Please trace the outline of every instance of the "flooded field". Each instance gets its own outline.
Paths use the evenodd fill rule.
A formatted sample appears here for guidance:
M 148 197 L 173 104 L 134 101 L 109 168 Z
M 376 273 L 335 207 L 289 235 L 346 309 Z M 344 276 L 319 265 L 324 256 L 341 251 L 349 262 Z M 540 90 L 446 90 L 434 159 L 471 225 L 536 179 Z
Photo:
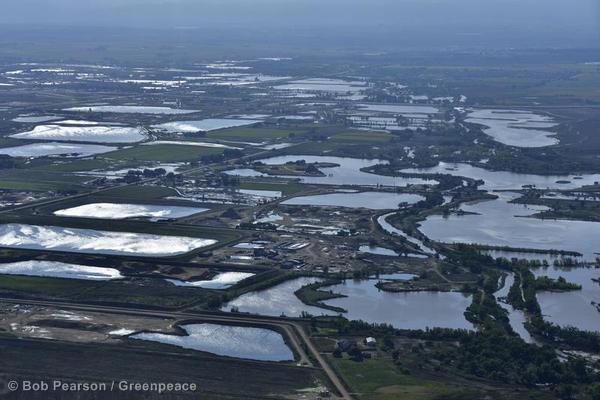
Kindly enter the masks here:
M 247 293 L 223 305 L 221 311 L 229 311 L 234 308 L 241 312 L 272 316 L 278 316 L 285 315 L 289 317 L 299 317 L 304 311 L 313 315 L 337 315 L 330 311 L 319 307 L 309 306 L 301 302 L 294 293 L 296 291 L 302 287 L 319 281 L 318 278 L 301 277 L 291 280 L 289 280 L 265 290 Z
M 74 207 L 55 211 L 54 214 L 58 216 L 71 217 L 108 219 L 120 219 L 146 217 L 154 220 L 177 219 L 206 211 L 209 209 L 203 208 L 175 206 L 157 205 L 129 204 L 119 203 L 92 203 Z
M 0 264 L 0 274 L 36 276 L 72 279 L 95 280 L 107 280 L 118 279 L 123 277 L 117 269 L 111 268 L 97 267 L 64 263 L 51 261 L 41 261 L 34 260 Z
M 558 139 L 551 137 L 556 133 L 542 129 L 549 129 L 559 125 L 551 118 L 546 116 L 523 110 L 483 109 L 479 109 L 473 111 L 468 114 L 467 122 L 479 124 L 485 126 L 484 132 L 495 140 L 501 143 L 512 146 L 521 147 L 542 147 L 558 144 Z
M 189 349 L 206 352 L 222 356 L 264 361 L 294 361 L 294 355 L 290 348 L 286 345 L 282 335 L 270 329 L 203 323 L 184 325 L 180 327 L 186 331 L 186 336 L 159 333 L 143 332 L 128 337 L 132 339 L 153 341 Z
M 18 224 L 5 224 L 0 226 L 0 247 L 6 247 L 39 250 L 48 250 L 97 254 L 144 256 L 172 256 L 186 253 L 196 249 L 205 247 L 216 243 L 216 240 L 177 236 L 172 236 L 148 234 L 67 228 L 54 226 L 42 226 Z
M 318 168 L 326 176 L 306 176 L 298 177 L 301 182 L 313 184 L 346 185 L 371 186 L 405 186 L 409 184 L 435 184 L 435 181 L 416 178 L 409 178 L 385 176 L 373 174 L 361 171 L 361 169 L 375 165 L 387 163 L 383 160 L 373 160 L 326 156 L 314 156 L 292 155 L 288 156 L 281 156 L 258 160 L 266 165 L 277 165 L 295 161 L 304 160 L 308 163 L 328 163 L 339 164 L 335 167 Z M 266 176 L 254 170 L 238 170 L 227 171 L 227 174 L 243 176 Z
M 506 171 L 493 171 L 474 166 L 464 163 L 448 163 L 440 162 L 437 166 L 429 168 L 415 168 L 403 169 L 399 172 L 412 173 L 435 174 L 446 174 L 466 177 L 474 179 L 482 179 L 485 183 L 481 188 L 485 190 L 501 190 L 520 189 L 525 186 L 534 186 L 540 189 L 552 188 L 565 189 L 573 189 L 585 185 L 591 185 L 595 182 L 600 182 L 600 174 L 566 175 L 543 175 L 515 173 Z
M 254 273 L 238 272 L 222 272 L 224 273 L 219 273 L 212 278 L 208 280 L 187 281 L 183 281 L 175 279 L 165 279 L 176 286 L 189 287 L 195 287 L 207 289 L 226 289 L 240 282 L 245 279 L 255 275 Z
M 198 112 L 198 110 L 194 110 L 176 109 L 168 107 L 152 106 L 133 106 L 125 105 L 121 106 L 103 105 L 97 106 L 88 106 L 68 108 L 63 111 L 80 112 L 114 113 L 148 114 L 167 115 L 189 114 Z
M 463 313 L 471 303 L 471 295 L 467 295 L 457 292 L 417 292 L 395 293 L 382 291 L 375 287 L 377 280 L 347 280 L 341 284 L 324 288 L 348 297 L 332 299 L 323 303 L 342 308 L 346 310 L 345 317 L 352 320 L 361 320 L 371 323 L 386 323 L 402 329 L 421 329 L 439 327 L 462 329 L 473 329 L 473 325 L 465 319 Z
M 537 298 L 545 319 L 561 326 L 573 326 L 583 330 L 596 331 L 600 332 L 600 313 L 594 304 L 600 304 L 600 285 L 592 279 L 600 279 L 600 269 L 583 267 L 575 268 L 561 268 L 552 266 L 547 268 L 532 269 L 535 276 L 547 276 L 554 279 L 562 276 L 569 282 L 578 284 L 582 286 L 582 290 L 563 292 L 537 292 Z
M 398 209 L 400 204 L 413 204 L 424 199 L 422 196 L 413 194 L 404 194 L 384 192 L 359 192 L 357 193 L 337 193 L 309 196 L 294 197 L 281 203 L 285 205 L 324 206 L 358 208 L 364 208 L 376 210 L 393 209 Z
M 389 234 L 394 235 L 400 236 L 404 238 L 409 242 L 415 245 L 425 253 L 429 255 L 433 255 L 436 254 L 435 250 L 431 249 L 420 240 L 408 235 L 388 222 L 387 219 L 396 213 L 389 213 L 380 216 L 377 218 L 377 222 L 380 227 Z
M 474 214 L 444 216 L 440 215 L 432 215 L 422 222 L 419 229 L 432 240 L 448 243 L 466 243 L 546 250 L 563 250 L 580 252 L 586 260 L 594 260 L 600 251 L 599 243 L 596 239 L 600 234 L 600 223 L 584 221 L 539 219 L 527 217 L 548 208 L 541 206 L 533 206 L 509 203 L 510 200 L 517 198 L 517 193 L 498 193 L 499 199 L 460 205 L 460 210 Z
M 508 313 L 509 321 L 512 328 L 522 339 L 528 343 L 532 343 L 533 339 L 523 324 L 527 321 L 525 314 L 522 310 L 515 309 L 512 305 L 506 303 L 506 298 L 510 289 L 514 282 L 514 274 L 508 274 L 505 279 L 502 287 L 494 293 L 494 295 L 499 305 L 505 309 Z
M 321 289 L 348 296 L 324 301 L 325 304 L 348 310 L 343 315 L 350 320 L 361 320 L 371 323 L 388 323 L 398 328 L 413 329 L 424 329 L 428 327 L 442 327 L 472 329 L 472 325 L 464 319 L 463 313 L 471 302 L 471 297 L 457 292 L 420 292 L 394 293 L 381 291 L 374 286 L 379 280 L 372 279 L 359 281 L 348 280 L 341 284 L 327 287 Z M 229 311 L 233 306 L 241 312 L 274 316 L 297 316 L 304 312 L 314 315 L 337 315 L 338 313 L 318 307 L 305 305 L 294 295 L 295 291 L 306 285 L 317 282 L 318 278 L 297 278 L 259 292 L 252 292 L 243 295 L 221 307 L 223 311 Z M 379 279 L 412 279 L 415 275 L 403 274 L 398 276 L 390 275 Z

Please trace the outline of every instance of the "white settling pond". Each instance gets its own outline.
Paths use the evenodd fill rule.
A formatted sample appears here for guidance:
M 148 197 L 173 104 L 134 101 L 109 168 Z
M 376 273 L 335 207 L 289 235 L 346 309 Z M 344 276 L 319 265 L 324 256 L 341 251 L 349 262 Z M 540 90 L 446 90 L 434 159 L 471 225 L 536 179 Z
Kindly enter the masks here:
M 174 206 L 113 203 L 92 203 L 70 208 L 58 210 L 53 213 L 57 216 L 108 219 L 121 219 L 146 217 L 154 220 L 175 219 L 188 216 L 209 210 L 205 208 Z
M 413 194 L 382 192 L 361 192 L 357 193 L 335 193 L 319 195 L 295 197 L 281 203 L 285 205 L 322 206 L 346 207 L 353 208 L 364 208 L 376 210 L 393 209 L 398 209 L 400 203 L 414 204 L 425 199 L 422 196 Z
M 240 282 L 245 279 L 255 275 L 254 273 L 236 272 L 225 272 L 215 275 L 211 280 L 185 281 L 174 279 L 165 279 L 169 282 L 177 286 L 186 287 L 194 287 L 208 289 L 226 289 Z
M 526 185 L 531 185 L 541 189 L 551 188 L 552 189 L 573 189 L 585 185 L 590 185 L 600 181 L 600 174 L 568 175 L 541 175 L 516 173 L 505 171 L 492 171 L 477 167 L 464 163 L 450 163 L 440 162 L 437 166 L 429 168 L 415 168 L 403 169 L 399 172 L 411 173 L 434 174 L 447 174 L 455 176 L 461 176 L 474 179 L 482 179 L 485 183 L 481 188 L 485 190 L 501 190 L 520 189 Z
M 63 111 L 82 112 L 116 113 L 132 113 L 145 114 L 168 115 L 189 114 L 198 112 L 198 110 L 175 109 L 167 107 L 141 106 L 118 106 L 105 105 L 101 106 L 89 106 L 68 108 Z
M 386 186 L 405 186 L 409 184 L 428 184 L 432 185 L 437 183 L 436 181 L 417 178 L 409 178 L 378 175 L 361 171 L 364 168 L 379 164 L 386 164 L 385 160 L 372 159 L 374 160 L 349 158 L 344 157 L 292 155 L 290 156 L 281 156 L 258 160 L 268 165 L 277 165 L 295 161 L 304 160 L 308 163 L 332 163 L 340 165 L 335 167 L 318 168 L 326 176 L 320 176 L 316 177 L 310 176 L 295 177 L 283 176 L 287 178 L 298 178 L 302 183 L 317 184 L 339 185 Z M 231 175 L 248 176 L 266 176 L 259 172 L 249 169 L 239 169 L 225 172 Z
M 66 141 L 92 142 L 107 143 L 133 143 L 145 140 L 147 136 L 142 128 L 124 127 L 96 126 L 71 126 L 49 125 L 38 125 L 33 130 L 12 135 L 9 137 L 20 139 L 43 140 Z
M 13 147 L 0 148 L 0 154 L 4 154 L 13 157 L 32 157 L 55 156 L 62 155 L 70 157 L 83 157 L 117 150 L 117 148 L 108 146 L 87 144 L 73 144 L 65 143 L 52 142 L 48 143 L 36 143 Z
M 471 111 L 466 120 L 468 122 L 484 125 L 484 132 L 496 141 L 507 145 L 519 147 L 541 147 L 553 145 L 558 143 L 558 139 L 551 136 L 555 133 L 543 129 L 547 129 L 552 128 L 558 125 L 552 118 L 529 111 L 519 110 L 485 109 Z
M 111 268 L 97 267 L 80 265 L 51 261 L 44 261 L 33 260 L 26 261 L 0 264 L 0 274 L 36 276 L 74 279 L 93 280 L 107 280 L 118 279 L 123 277 L 117 269 Z
M 159 235 L 135 233 L 68 228 L 55 226 L 42 226 L 18 224 L 2 224 L 0 228 L 0 247 L 21 248 L 39 250 L 48 250 L 97 254 L 127 255 L 138 256 L 172 256 L 182 254 L 201 248 L 215 244 L 217 240 L 188 237 Z
M 420 230 L 431 239 L 447 243 L 464 243 L 548 250 L 560 250 L 575 251 L 581 253 L 586 260 L 594 260 L 600 250 L 600 243 L 597 239 L 600 235 L 600 223 L 584 221 L 538 219 L 527 217 L 548 208 L 541 206 L 536 206 L 507 203 L 513 199 L 517 198 L 521 195 L 508 192 L 498 193 L 499 199 L 460 205 L 460 210 L 477 214 L 441 216 L 443 215 L 430 215 L 425 221 L 421 222 Z
M 190 133 L 205 132 L 234 127 L 247 126 L 262 122 L 262 120 L 250 119 L 206 119 L 202 120 L 195 120 L 171 122 L 152 126 L 153 128 L 167 132 L 174 133 Z
M 600 269 L 582 267 L 566 269 L 552 266 L 547 268 L 531 269 L 535 276 L 547 276 L 556 280 L 560 275 L 568 281 L 582 286 L 582 290 L 563 292 L 537 292 L 537 298 L 545 320 L 549 321 L 561 326 L 573 326 L 583 330 L 600 331 L 600 313 L 592 303 L 600 303 L 600 285 L 591 279 L 600 279 Z
M 206 352 L 222 356 L 264 361 L 294 361 L 293 352 L 286 344 L 281 334 L 272 330 L 261 328 L 223 325 L 204 323 L 202 324 L 192 324 L 180 326 L 187 332 L 186 336 L 157 333 L 139 333 L 128 337 L 133 339 L 153 341 L 189 349 Z
M 296 291 L 302 287 L 320 281 L 316 278 L 302 277 L 286 281 L 270 288 L 261 291 L 249 292 L 223 305 L 221 311 L 230 311 L 233 306 L 241 312 L 272 316 L 280 316 L 283 314 L 289 317 L 299 317 L 303 312 L 307 312 L 313 315 L 337 315 L 330 311 L 319 307 L 309 306 L 301 302 L 294 293 Z

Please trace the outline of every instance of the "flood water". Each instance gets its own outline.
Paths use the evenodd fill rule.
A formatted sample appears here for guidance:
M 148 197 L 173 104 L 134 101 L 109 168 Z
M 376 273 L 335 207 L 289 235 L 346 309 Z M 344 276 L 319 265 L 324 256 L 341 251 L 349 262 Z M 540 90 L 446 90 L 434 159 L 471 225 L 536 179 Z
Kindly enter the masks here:
M 481 109 L 472 111 L 468 115 L 467 122 L 485 125 L 484 132 L 496 141 L 507 145 L 519 147 L 541 147 L 553 145 L 558 143 L 558 139 L 551 136 L 556 133 L 546 130 L 540 130 L 552 128 L 558 125 L 552 118 L 529 111 L 519 110 Z
M 183 336 L 159 333 L 143 332 L 128 337 L 132 339 L 154 341 L 179 347 L 201 351 L 223 356 L 264 361 L 294 361 L 293 352 L 286 344 L 281 334 L 275 331 L 262 328 L 235 326 L 206 323 L 183 325 L 180 327 L 185 330 L 187 335 Z
M 426 220 L 421 222 L 420 231 L 433 240 L 448 243 L 464 243 L 548 250 L 555 249 L 580 252 L 588 260 L 594 260 L 600 250 L 600 243 L 597 239 L 600 235 L 600 223 L 584 221 L 560 220 L 544 220 L 536 218 L 525 218 L 547 208 L 540 206 L 535 206 L 507 203 L 511 200 L 521 196 L 515 193 L 504 192 L 498 193 L 499 199 L 461 205 L 460 210 L 478 214 L 458 215 L 453 214 L 448 216 L 436 215 L 429 216 Z
M 591 185 L 595 182 L 600 182 L 600 174 L 566 175 L 541 175 L 516 173 L 505 171 L 493 171 L 474 166 L 464 163 L 450 163 L 440 162 L 437 166 L 428 168 L 413 168 L 403 169 L 399 172 L 411 173 L 434 174 L 445 174 L 483 180 L 485 184 L 479 188 L 486 190 L 503 190 L 520 189 L 524 186 L 529 185 L 535 186 L 539 189 L 572 189 L 580 187 L 584 185 Z
M 297 177 L 283 176 L 289 178 L 297 178 L 304 183 L 338 185 L 385 186 L 405 186 L 409 184 L 427 184 L 434 185 L 436 181 L 420 179 L 421 178 L 409 178 L 386 176 L 373 174 L 361 171 L 360 169 L 379 164 L 386 164 L 385 160 L 372 159 L 373 160 L 342 157 L 324 156 L 292 155 L 287 156 L 280 156 L 259 160 L 261 162 L 268 165 L 277 165 L 295 161 L 304 160 L 308 163 L 334 163 L 340 165 L 335 167 L 318 168 L 325 176 L 307 176 Z M 244 176 L 266 176 L 253 170 L 239 170 L 227 171 L 228 174 Z
M 359 281 L 348 280 L 341 284 L 322 288 L 321 290 L 342 294 L 349 297 L 326 300 L 325 304 L 343 308 L 348 311 L 342 315 L 351 320 L 361 320 L 371 323 L 388 323 L 398 328 L 411 329 L 424 329 L 428 327 L 440 327 L 472 329 L 472 324 L 465 320 L 463 313 L 471 302 L 471 296 L 456 292 L 420 292 L 394 293 L 381 291 L 374 286 L 379 280 L 371 279 Z M 302 287 L 319 281 L 319 279 L 303 277 L 294 279 L 264 290 L 245 294 L 224 305 L 222 311 L 230 311 L 232 307 L 237 307 L 239 311 L 263 315 L 277 316 L 284 315 L 293 317 L 298 316 L 304 311 L 313 315 L 338 315 L 338 313 L 318 307 L 308 306 L 302 303 L 293 293 Z M 390 278 L 380 277 L 380 280 L 400 279 L 405 277 L 393 273 Z M 406 278 L 411 279 L 414 275 L 406 274 Z
M 565 292 L 537 292 L 537 298 L 542 310 L 544 319 L 562 326 L 573 326 L 583 330 L 600 331 L 600 313 L 592 303 L 600 303 L 600 285 L 591 279 L 600 279 L 600 269 L 588 267 L 568 268 L 561 268 L 552 266 L 547 268 L 532 269 L 535 276 L 547 276 L 556 280 L 560 275 L 568 281 L 582 286 L 582 290 Z
M 295 197 L 280 203 L 286 205 L 331 206 L 337 207 L 364 208 L 376 210 L 393 209 L 399 208 L 399 203 L 404 203 L 413 204 L 424 199 L 422 196 L 413 194 L 394 193 L 386 192 L 362 192 L 358 193 L 337 193 L 309 196 Z
M 279 316 L 284 315 L 290 317 L 299 317 L 303 311 L 315 315 L 334 315 L 338 314 L 322 308 L 306 305 L 300 301 L 294 293 L 296 291 L 302 287 L 319 281 L 318 278 L 301 277 L 287 281 L 261 291 L 249 292 L 223 305 L 221 311 L 230 311 L 233 306 L 241 312 L 272 316 Z
M 513 307 L 505 302 L 509 291 L 514 282 L 514 274 L 508 274 L 504 281 L 504 285 L 497 291 L 494 294 L 500 306 L 504 308 L 508 313 L 509 321 L 512 328 L 522 339 L 528 343 L 532 343 L 533 339 L 525 327 L 524 324 L 527 320 L 524 312 Z
M 397 235 L 406 238 L 407 241 L 415 245 L 425 253 L 429 255 L 433 255 L 437 253 L 432 249 L 425 245 L 423 242 L 416 238 L 409 236 L 401 230 L 397 228 L 388 222 L 387 218 L 392 216 L 395 213 L 389 213 L 378 217 L 377 222 L 381 227 L 385 231 L 392 235 Z
M 352 320 L 361 320 L 371 323 L 390 324 L 397 328 L 406 329 L 421 329 L 437 327 L 464 329 L 473 329 L 473 325 L 464 318 L 464 312 L 471 303 L 472 296 L 457 292 L 417 292 L 395 293 L 382 291 L 375 287 L 377 280 L 347 280 L 341 284 L 325 288 L 349 297 L 326 300 L 325 304 L 343 308 L 349 311 L 343 316 Z

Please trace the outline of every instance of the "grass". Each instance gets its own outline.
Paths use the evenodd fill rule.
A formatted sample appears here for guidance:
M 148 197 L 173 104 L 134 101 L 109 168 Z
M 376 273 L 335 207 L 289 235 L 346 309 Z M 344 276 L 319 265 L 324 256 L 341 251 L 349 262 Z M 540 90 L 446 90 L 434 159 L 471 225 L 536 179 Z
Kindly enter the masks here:
M 203 156 L 221 154 L 224 149 L 207 147 L 196 146 L 174 145 L 165 144 L 163 145 L 141 145 L 131 148 L 110 152 L 103 155 L 109 159 L 130 161 L 135 160 L 146 161 L 169 162 L 180 162 L 198 160 Z
M 281 138 L 288 138 L 293 131 L 291 130 L 272 129 L 264 128 L 233 128 L 231 129 L 221 130 L 210 133 L 206 136 L 216 139 L 239 141 L 259 142 Z
M 357 362 L 344 358 L 340 359 L 331 357 L 330 362 L 348 385 L 352 393 L 356 393 L 360 399 L 369 400 L 395 400 L 400 398 L 404 400 L 451 399 L 459 399 L 464 400 L 481 398 L 481 392 L 455 385 L 413 377 L 402 373 L 387 358 L 380 358 L 368 359 L 361 362 Z
M 304 190 L 304 186 L 301 184 L 291 182 L 287 183 L 272 183 L 250 182 L 242 182 L 239 187 L 240 189 L 255 190 L 282 191 L 283 195 L 285 196 L 294 194 Z
M 331 141 L 342 142 L 349 144 L 368 143 L 379 144 L 388 142 L 394 137 L 391 134 L 382 132 L 360 131 L 352 132 L 339 134 L 332 137 Z
M 77 191 L 81 189 L 84 181 L 89 180 L 89 177 L 81 177 L 44 171 L 26 170 L 11 170 L 8 174 L 0 176 L 0 189 L 24 190 L 39 191 Z
M 161 199 L 170 196 L 176 196 L 177 192 L 172 188 L 161 186 L 134 186 L 117 187 L 100 192 L 95 195 L 103 197 L 121 198 L 129 200 L 135 200 L 137 199 L 146 201 L 148 200 Z
M 44 277 L 9 275 L 0 275 L 0 294 L 10 297 L 29 298 L 60 299 L 70 301 L 110 304 L 132 305 L 155 308 L 176 308 L 192 304 L 206 304 L 219 295 L 201 289 L 193 288 L 181 288 L 165 284 L 159 279 L 154 280 L 154 284 L 150 284 L 146 281 L 116 281 L 104 282 Z

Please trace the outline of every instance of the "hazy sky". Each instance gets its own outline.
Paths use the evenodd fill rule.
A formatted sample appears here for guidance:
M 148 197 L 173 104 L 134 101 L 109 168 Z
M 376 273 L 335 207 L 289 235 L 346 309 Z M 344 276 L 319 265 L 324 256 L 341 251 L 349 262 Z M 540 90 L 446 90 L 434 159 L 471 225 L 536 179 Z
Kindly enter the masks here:
M 503 45 L 537 43 L 541 46 L 567 46 L 572 47 L 597 46 L 600 41 L 600 0 L 2 0 L 2 12 L 0 16 L 0 25 L 38 25 L 163 28 L 240 29 L 269 31 L 273 34 L 290 35 L 306 32 L 323 34 L 360 33 L 372 32 L 375 37 L 396 36 L 406 42 L 408 36 L 428 36 L 433 43 L 437 34 L 441 42 L 457 41 L 492 42 L 499 40 Z

